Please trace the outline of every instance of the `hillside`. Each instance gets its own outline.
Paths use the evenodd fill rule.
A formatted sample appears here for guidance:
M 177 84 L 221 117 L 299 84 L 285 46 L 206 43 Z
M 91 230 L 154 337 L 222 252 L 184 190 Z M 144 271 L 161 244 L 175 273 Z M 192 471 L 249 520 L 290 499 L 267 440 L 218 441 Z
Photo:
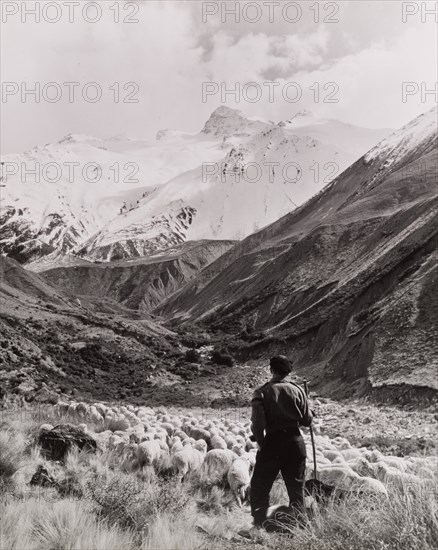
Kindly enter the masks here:
M 200 323 L 215 330 L 236 335 L 245 327 L 254 332 L 263 331 L 264 338 L 247 345 L 240 353 L 242 357 L 262 357 L 274 351 L 282 351 L 294 357 L 302 372 L 311 376 L 315 385 L 340 395 L 361 389 L 405 391 L 411 388 L 438 388 L 436 376 L 436 294 L 432 289 L 436 285 L 437 113 L 436 107 L 384 140 L 342 174 L 330 185 L 300 208 L 246 239 L 204 270 L 195 279 L 157 310 L 165 318 Z
M 48 281 L 78 296 L 91 296 L 101 298 L 109 298 L 129 309 L 146 313 L 158 305 L 167 297 L 178 290 L 194 277 L 203 268 L 229 249 L 234 243 L 230 241 L 201 241 L 184 243 L 155 256 L 124 261 L 115 261 L 108 263 L 97 263 L 85 262 L 73 257 L 70 264 L 45 270 L 41 275 Z
M 81 395 L 87 398 L 100 396 L 106 399 L 135 398 L 147 391 L 148 378 L 155 370 L 168 363 L 173 354 L 181 355 L 175 334 L 157 324 L 150 318 L 139 319 L 133 312 L 104 297 L 78 298 L 55 287 L 38 275 L 23 269 L 15 260 L 0 257 L 0 370 L 1 394 L 16 395 L 30 400 L 34 398 L 44 400 L 56 399 L 56 395 Z

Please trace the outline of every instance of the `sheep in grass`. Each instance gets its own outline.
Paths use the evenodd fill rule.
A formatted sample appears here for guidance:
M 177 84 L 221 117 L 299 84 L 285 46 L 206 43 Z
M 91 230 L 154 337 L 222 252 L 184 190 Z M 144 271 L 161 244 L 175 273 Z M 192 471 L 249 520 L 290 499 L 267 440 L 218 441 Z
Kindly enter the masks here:
M 323 450 L 323 454 L 325 458 L 326 458 L 332 462 L 336 459 L 338 459 L 342 460 L 343 458 L 342 454 L 339 451 L 335 450 Z
M 159 459 L 162 453 L 162 450 L 159 444 L 159 440 L 142 441 L 137 447 L 137 458 L 140 465 L 145 465 L 149 466 Z
M 358 449 L 354 449 L 350 448 L 350 449 L 341 450 L 341 453 L 344 459 L 348 462 L 355 459 L 359 459 L 363 458 L 361 453 Z
M 402 491 L 411 486 L 419 486 L 422 482 L 421 478 L 416 475 L 403 472 L 395 468 L 388 466 L 383 462 L 377 462 L 374 466 L 377 479 L 386 485 L 386 487 Z
M 53 410 L 57 418 L 62 418 L 62 417 L 67 415 L 68 413 L 69 404 L 61 401 L 59 401 L 55 406 L 54 404 Z
M 319 469 L 318 476 L 320 481 L 327 485 L 335 488 L 341 491 L 350 491 L 354 485 L 361 477 L 349 467 L 336 465 L 337 466 L 330 466 Z
M 248 496 L 250 483 L 251 479 L 250 474 L 250 462 L 244 458 L 236 458 L 231 465 L 227 474 L 227 480 L 239 506 L 242 507 L 242 502 L 246 500 Z
M 374 470 L 372 464 L 368 462 L 368 460 L 364 457 L 359 457 L 348 461 L 348 466 L 352 468 L 352 470 L 358 474 L 358 475 L 363 476 L 374 477 Z
M 384 456 L 381 458 L 381 462 L 383 462 L 388 466 L 396 469 L 403 472 L 408 470 L 408 466 L 409 466 L 408 462 L 403 459 L 404 458 L 393 456 Z
M 201 481 L 208 486 L 208 485 L 221 484 L 225 481 L 227 474 L 231 465 L 238 457 L 235 453 L 228 449 L 212 449 L 206 455 L 200 473 Z
M 172 455 L 171 462 L 173 468 L 177 475 L 183 480 L 188 473 L 195 472 L 200 469 L 203 463 L 205 455 L 205 451 L 194 448 L 190 445 L 186 445 L 183 450 L 179 451 Z
M 361 494 L 373 494 L 387 497 L 388 495 L 386 487 L 379 480 L 369 477 L 361 477 L 354 483 L 353 488 L 354 490 Z
M 104 419 L 104 417 L 100 414 L 95 406 L 91 406 L 89 410 L 89 415 L 90 421 L 98 425 L 103 425 Z M 82 404 L 79 404 L 78 406 L 78 407 Z

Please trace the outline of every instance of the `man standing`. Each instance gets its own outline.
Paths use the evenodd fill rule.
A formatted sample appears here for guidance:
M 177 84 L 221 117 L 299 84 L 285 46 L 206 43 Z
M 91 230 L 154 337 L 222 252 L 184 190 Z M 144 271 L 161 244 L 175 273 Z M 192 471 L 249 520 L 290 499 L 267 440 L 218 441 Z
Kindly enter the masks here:
M 292 369 L 290 361 L 285 356 L 277 356 L 270 359 L 271 380 L 259 388 L 255 390 L 252 400 L 252 432 L 259 446 L 250 489 L 251 510 L 255 526 L 263 526 L 269 505 L 269 495 L 276 477 L 280 471 L 288 492 L 291 516 L 304 509 L 304 493 L 306 449 L 299 427 L 311 425 L 313 415 L 309 408 L 307 397 L 303 389 L 297 385 L 285 379 Z

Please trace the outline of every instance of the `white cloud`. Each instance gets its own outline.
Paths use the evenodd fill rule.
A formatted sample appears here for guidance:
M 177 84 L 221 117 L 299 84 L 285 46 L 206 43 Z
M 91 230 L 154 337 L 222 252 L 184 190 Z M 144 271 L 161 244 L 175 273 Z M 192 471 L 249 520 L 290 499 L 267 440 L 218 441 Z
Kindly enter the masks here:
M 2 81 L 29 82 L 99 82 L 105 92 L 103 101 L 92 105 L 80 99 L 73 104 L 63 101 L 55 104 L 27 102 L 23 104 L 14 97 L 2 105 L 3 151 L 19 151 L 41 143 L 55 140 L 70 132 L 85 133 L 101 136 L 125 133 L 141 137 L 153 137 L 158 129 L 168 127 L 191 131 L 199 130 L 212 110 L 220 104 L 218 96 L 205 103 L 201 101 L 201 83 L 212 80 L 232 84 L 275 79 L 281 84 L 291 81 L 299 82 L 305 92 L 300 103 L 288 104 L 279 94 L 277 102 L 269 103 L 267 94 L 259 104 L 241 103 L 237 106 L 250 115 L 273 120 L 285 118 L 303 108 L 309 108 L 323 115 L 373 127 L 397 127 L 429 107 L 417 97 L 405 104 L 401 103 L 401 85 L 403 81 L 427 82 L 430 88 L 437 79 L 436 28 L 431 18 L 423 25 L 419 16 L 402 24 L 400 6 L 395 2 L 344 2 L 340 4 L 340 24 L 314 24 L 305 3 L 306 17 L 294 26 L 281 19 L 272 24 L 264 20 L 259 23 L 222 24 L 216 17 L 204 25 L 201 20 L 200 2 L 146 2 L 141 4 L 138 24 L 114 23 L 108 10 L 109 2 L 102 2 L 105 17 L 98 23 L 91 24 L 78 20 L 74 23 L 23 23 L 12 17 L 2 30 Z M 109 86 L 116 81 L 123 83 L 132 81 L 139 82 L 138 104 L 113 103 Z M 339 84 L 339 104 L 314 103 L 309 88 L 314 82 L 324 82 L 333 81 Z

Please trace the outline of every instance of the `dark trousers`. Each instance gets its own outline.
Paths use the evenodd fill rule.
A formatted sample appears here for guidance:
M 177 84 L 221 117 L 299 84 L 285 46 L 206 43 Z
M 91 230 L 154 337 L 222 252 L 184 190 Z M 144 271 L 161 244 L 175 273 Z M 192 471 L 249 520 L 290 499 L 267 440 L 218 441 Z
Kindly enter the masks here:
M 284 430 L 267 435 L 256 457 L 256 462 L 251 482 L 250 493 L 251 511 L 255 524 L 260 524 L 264 521 L 269 504 L 269 495 L 276 477 L 280 471 L 285 483 L 289 498 L 289 506 L 297 511 L 304 510 L 304 488 L 305 478 L 306 448 L 302 436 L 293 431 Z

